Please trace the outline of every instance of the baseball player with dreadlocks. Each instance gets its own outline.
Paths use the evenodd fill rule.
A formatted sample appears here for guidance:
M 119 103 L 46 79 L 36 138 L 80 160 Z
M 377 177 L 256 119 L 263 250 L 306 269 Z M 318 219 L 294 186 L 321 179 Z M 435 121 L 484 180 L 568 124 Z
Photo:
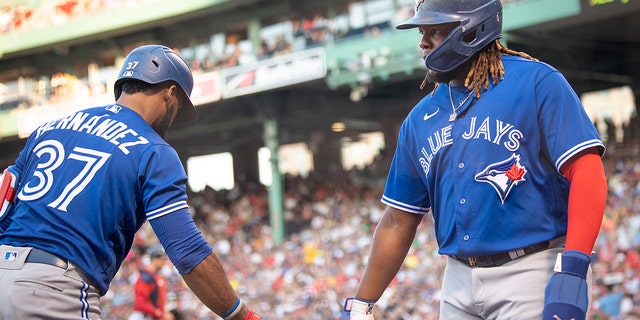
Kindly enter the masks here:
M 584 320 L 589 307 L 590 255 L 601 224 L 607 192 L 606 180 L 601 159 L 605 147 L 572 88 L 558 70 L 523 53 L 512 51 L 500 43 L 502 28 L 502 4 L 497 0 L 419 0 L 413 17 L 396 27 L 400 29 L 417 28 L 422 37 L 419 44 L 427 69 L 426 80 L 435 83 L 435 88 L 416 105 L 403 122 L 382 199 L 387 208 L 375 231 L 368 261 L 354 298 L 347 299 L 345 306 L 352 320 L 373 320 L 374 306 L 401 267 L 423 216 L 431 212 L 440 254 L 448 256 L 441 289 L 440 318 L 448 320 L 461 319 L 515 319 Z
M 189 97 L 193 88 L 192 74 L 184 60 L 168 47 L 160 45 L 144 45 L 136 48 L 127 55 L 114 86 L 116 103 L 82 110 L 63 118 L 43 124 L 30 135 L 15 163 L 4 172 L 0 192 L 0 267 L 0 319 L 101 319 L 100 297 L 106 293 L 113 278 L 131 248 L 136 231 L 148 220 L 171 260 L 187 284 L 206 306 L 226 320 L 254 320 L 260 318 L 243 304 L 228 280 L 221 262 L 196 227 L 188 209 L 186 187 L 187 178 L 177 152 L 162 139 L 175 119 L 195 121 L 197 113 Z

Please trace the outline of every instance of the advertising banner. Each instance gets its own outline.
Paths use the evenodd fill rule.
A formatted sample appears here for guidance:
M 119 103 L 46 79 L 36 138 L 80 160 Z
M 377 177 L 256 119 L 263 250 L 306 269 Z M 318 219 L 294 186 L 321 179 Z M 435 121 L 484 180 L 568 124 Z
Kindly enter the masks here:
M 222 97 L 226 98 L 250 94 L 276 88 L 323 78 L 326 76 L 325 52 L 323 48 L 316 48 L 258 61 L 253 64 L 229 68 L 221 70 L 223 85 Z

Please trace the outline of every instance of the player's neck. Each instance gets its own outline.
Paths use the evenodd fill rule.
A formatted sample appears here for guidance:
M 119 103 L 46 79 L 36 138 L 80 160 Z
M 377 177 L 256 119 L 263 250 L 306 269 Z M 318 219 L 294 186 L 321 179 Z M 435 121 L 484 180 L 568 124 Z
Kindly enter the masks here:
M 147 94 L 143 92 L 138 92 L 133 94 L 125 94 L 124 92 L 116 102 L 118 104 L 126 107 L 138 113 L 147 123 L 152 124 L 156 121 L 165 114 L 161 112 L 162 109 L 158 106 L 162 106 L 163 101 L 161 95 L 157 94 Z
M 450 81 L 449 80 L 449 85 L 453 87 L 459 86 L 463 86 L 470 71 L 473 63 L 472 61 L 468 61 L 463 64 L 463 65 L 459 67 L 458 71 L 454 78 Z
M 454 79 L 449 82 L 449 86 L 454 87 L 463 86 L 464 84 L 464 78 L 462 81 L 455 79 Z

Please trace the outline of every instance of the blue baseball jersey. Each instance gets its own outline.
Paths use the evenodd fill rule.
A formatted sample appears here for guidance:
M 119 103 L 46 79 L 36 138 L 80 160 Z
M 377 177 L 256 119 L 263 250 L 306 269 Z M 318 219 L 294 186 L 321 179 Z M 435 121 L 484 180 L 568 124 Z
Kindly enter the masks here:
M 190 268 L 211 252 L 201 234 L 193 232 L 195 228 L 188 209 L 186 189 L 187 178 L 177 153 L 145 121 L 139 114 L 123 106 L 115 104 L 80 111 L 63 118 L 43 124 L 30 135 L 23 150 L 10 170 L 20 178 L 17 201 L 11 212 L 3 218 L 2 224 L 7 229 L 0 233 L 0 244 L 35 247 L 69 260 L 84 271 L 104 295 L 108 289 L 109 284 L 132 246 L 134 235 L 144 222 L 149 220 L 173 261 L 193 248 L 204 248 Z M 194 242 L 172 244 L 166 235 L 173 232 L 190 237 Z M 171 221 L 184 221 L 172 228 L 163 227 Z M 164 220 L 161 228 L 157 223 Z
M 471 93 L 465 86 L 451 88 L 441 83 L 433 94 L 428 94 L 412 109 L 401 126 L 396 149 L 381 202 L 392 207 L 416 214 L 427 214 L 431 209 L 440 254 L 455 255 L 466 257 L 492 254 L 517 249 L 566 234 L 569 182 L 558 171 L 566 161 L 584 149 L 595 147 L 603 154 L 605 148 L 594 125 L 588 117 L 578 97 L 561 73 L 547 64 L 514 56 L 503 55 L 505 78 L 496 85 L 491 84 L 479 99 L 472 97 L 457 110 L 458 118 L 450 122 L 452 108 Z

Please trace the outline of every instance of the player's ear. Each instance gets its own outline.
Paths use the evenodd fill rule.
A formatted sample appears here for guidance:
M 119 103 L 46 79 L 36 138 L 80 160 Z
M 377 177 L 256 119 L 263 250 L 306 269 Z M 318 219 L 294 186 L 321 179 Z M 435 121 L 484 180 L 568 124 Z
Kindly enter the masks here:
M 169 86 L 164 88 L 163 91 L 163 93 L 165 101 L 167 101 L 171 99 L 175 99 L 176 98 L 176 94 L 177 86 L 174 84 L 170 84 Z
M 176 85 L 172 83 L 170 83 L 165 87 L 166 89 L 166 93 L 172 96 L 175 96 L 176 90 Z

